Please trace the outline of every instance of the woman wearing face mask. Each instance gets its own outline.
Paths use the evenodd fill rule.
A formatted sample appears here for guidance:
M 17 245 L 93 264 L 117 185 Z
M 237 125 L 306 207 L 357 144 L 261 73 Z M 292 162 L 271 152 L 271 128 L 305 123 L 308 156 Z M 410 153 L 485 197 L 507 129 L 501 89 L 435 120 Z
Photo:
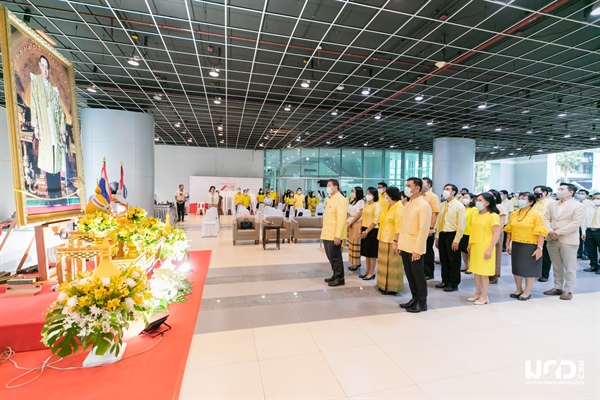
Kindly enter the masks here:
M 357 186 L 353 188 L 350 197 L 350 203 L 348 207 L 347 219 L 349 252 L 349 262 L 351 266 L 347 268 L 352 271 L 355 271 L 359 269 L 361 265 L 360 261 L 361 257 L 360 244 L 361 246 L 360 229 L 360 221 L 363 209 L 365 204 L 364 200 L 364 196 L 362 188 Z
M 320 202 L 318 198 L 315 196 L 314 191 L 309 191 L 307 201 L 307 206 L 311 214 L 311 216 L 315 216 L 316 214 L 316 208 Z
M 536 197 L 531 193 L 521 193 L 518 202 L 519 210 L 511 214 L 509 222 L 504 229 L 507 235 L 506 240 L 506 250 L 511 256 L 512 271 L 516 285 L 516 289 L 514 293 L 510 294 L 510 298 L 516 298 L 523 301 L 527 300 L 531 298 L 531 289 L 536 278 L 540 277 L 542 273 L 542 260 L 544 239 L 548 232 L 544 217 L 537 211 L 531 208 L 536 202 Z M 525 278 L 525 289 L 523 289 L 523 278 Z
M 265 197 L 265 195 L 262 188 L 260 188 L 256 197 L 257 203 L 256 208 L 258 209 L 260 205 L 264 203 L 266 195 Z
M 388 187 L 386 191 L 389 207 L 385 213 L 380 219 L 380 227 L 378 233 L 379 246 L 378 249 L 378 263 L 377 286 L 380 291 L 384 294 L 390 294 L 394 295 L 398 292 L 402 291 L 404 287 L 404 272 L 402 260 L 399 254 L 394 252 L 392 246 L 395 235 L 400 229 L 400 225 L 402 220 L 402 212 L 404 207 L 400 201 L 400 190 L 396 187 Z
M 500 234 L 497 244 L 496 242 L 495 263 L 495 271 L 494 276 L 489 278 L 491 284 L 496 284 L 498 280 L 501 275 L 501 260 L 502 250 L 504 238 L 504 233 L 503 229 L 508 221 L 508 215 L 507 211 L 502 204 L 502 198 L 500 194 L 497 190 L 492 189 L 487 192 L 493 195 L 499 212 L 500 224 Z
M 469 237 L 471 229 L 471 220 L 474 213 L 477 212 L 477 208 L 475 206 L 475 195 L 471 193 L 466 193 L 462 195 L 461 201 L 466 209 L 466 223 L 464 233 L 459 244 L 459 249 L 461 250 L 464 266 L 461 271 L 467 274 L 473 273 L 469 271 L 469 255 L 468 250 Z
M 474 303 L 476 305 L 483 305 L 489 303 L 488 293 L 489 277 L 494 275 L 495 271 L 495 258 L 496 244 L 500 235 L 500 224 L 499 211 L 496 205 L 496 201 L 493 195 L 489 193 L 481 193 L 477 198 L 476 207 L 478 212 L 473 214 L 471 222 L 471 229 L 468 248 L 470 255 L 470 270 L 475 276 L 476 293 L 466 300 Z
M 375 270 L 378 253 L 378 222 L 380 218 L 379 196 L 376 188 L 370 186 L 367 190 L 366 199 L 367 202 L 362 211 L 360 236 L 361 240 L 360 249 L 361 256 L 364 256 L 366 260 L 366 273 L 358 276 L 364 280 L 370 280 L 375 278 Z

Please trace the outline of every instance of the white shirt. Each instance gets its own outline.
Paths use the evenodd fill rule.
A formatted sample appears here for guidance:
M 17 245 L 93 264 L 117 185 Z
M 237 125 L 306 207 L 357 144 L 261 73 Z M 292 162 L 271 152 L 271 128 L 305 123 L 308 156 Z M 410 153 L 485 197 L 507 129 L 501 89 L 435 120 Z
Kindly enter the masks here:
M 181 201 L 186 201 L 189 196 L 187 192 L 177 190 L 174 195 L 175 195 L 175 197 L 176 201 L 180 202 Z
M 582 231 L 584 232 L 588 228 L 600 229 L 600 206 L 595 206 L 592 202 L 593 207 L 586 207 L 586 214 L 582 226 Z M 596 217 L 594 221 L 594 216 Z
M 503 206 L 508 214 L 507 217 L 507 221 L 508 223 L 508 218 L 510 214 L 510 213 L 514 212 L 514 205 L 512 201 L 512 200 L 507 199 L 503 201 L 502 201 L 501 205 Z

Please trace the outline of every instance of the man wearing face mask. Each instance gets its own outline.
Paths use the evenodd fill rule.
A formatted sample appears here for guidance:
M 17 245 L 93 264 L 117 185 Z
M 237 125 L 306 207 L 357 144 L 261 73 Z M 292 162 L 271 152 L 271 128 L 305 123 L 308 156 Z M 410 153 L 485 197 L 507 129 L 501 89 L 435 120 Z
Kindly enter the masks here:
M 247 209 L 249 209 L 251 202 L 251 197 L 249 193 L 249 189 L 245 189 L 243 193 L 243 198 L 242 202 L 243 206 Z
M 462 203 L 455 199 L 458 188 L 452 184 L 446 184 L 442 196 L 445 200 L 435 225 L 435 243 L 439 251 L 441 267 L 442 282 L 434 286 L 437 288 L 442 288 L 447 292 L 457 291 L 461 280 L 461 252 L 459 248 L 459 244 L 463 235 L 466 223 L 466 210 Z
M 550 203 L 545 215 L 546 225 L 549 231 L 547 238 L 548 251 L 554 266 L 554 288 L 543 293 L 547 295 L 560 295 L 560 300 L 571 300 L 575 281 L 577 265 L 577 250 L 579 243 L 579 229 L 583 222 L 585 214 L 585 206 L 573 199 L 577 189 L 574 185 L 562 182 L 556 194 L 559 201 Z
M 302 193 L 302 189 L 300 188 L 299 187 L 294 195 L 294 207 L 296 215 L 299 209 L 303 209 L 305 204 L 305 197 Z
M 551 192 L 550 188 L 542 185 L 534 186 L 533 192 L 537 199 L 535 204 L 532 209 L 539 212 L 544 216 L 552 200 L 548 197 Z M 547 237 L 543 247 L 542 270 L 542 276 L 537 280 L 540 282 L 547 282 L 549 277 L 550 269 L 551 271 L 552 262 L 548 251 L 547 242 L 548 238 Z
M 386 190 L 388 185 L 384 182 L 380 182 L 379 181 L 377 190 L 378 192 L 379 198 L 378 202 L 380 209 L 380 220 L 377 222 L 381 223 L 383 218 L 389 207 L 389 204 L 387 200 Z
M 330 179 L 327 184 L 328 201 L 323 216 L 323 225 L 321 235 L 326 255 L 332 267 L 333 275 L 329 278 L 324 278 L 330 287 L 345 285 L 342 253 L 342 240 L 346 239 L 347 235 L 347 215 L 348 203 L 345 197 L 340 194 L 339 189 L 339 182 L 334 179 Z
M 590 268 L 584 269 L 587 272 L 594 272 L 600 276 L 600 266 L 598 262 L 598 256 L 600 249 L 600 193 L 593 193 L 592 207 L 586 207 L 586 215 L 582 228 L 583 232 L 582 237 L 584 239 L 588 256 L 590 261 Z
M 243 194 L 240 187 L 238 187 L 234 196 L 234 203 L 236 210 L 237 208 L 237 206 L 243 204 L 244 195 Z
M 429 177 L 423 177 L 422 182 L 423 186 L 422 191 L 423 199 L 431 206 L 432 214 L 429 228 L 429 235 L 427 239 L 427 251 L 425 255 L 424 264 L 426 279 L 429 280 L 434 278 L 434 251 L 433 247 L 435 239 L 435 223 L 439 212 L 440 202 L 438 196 L 431 190 L 433 182 Z
M 424 257 L 429 229 L 431 225 L 432 210 L 421 194 L 423 184 L 420 178 L 408 178 L 404 192 L 410 199 L 403 212 L 402 222 L 393 242 L 393 249 L 401 255 L 406 275 L 412 296 L 410 302 L 400 304 L 400 308 L 405 308 L 408 312 L 417 313 L 427 310 L 427 286 L 424 267 Z
M 589 259 L 587 251 L 583 237 L 585 234 L 585 230 L 580 229 L 580 242 L 577 255 L 577 258 L 581 259 L 584 261 L 590 260 Z M 576 200 L 582 203 L 587 208 L 594 207 L 593 202 L 588 199 L 589 191 L 584 189 L 580 189 L 577 193 Z

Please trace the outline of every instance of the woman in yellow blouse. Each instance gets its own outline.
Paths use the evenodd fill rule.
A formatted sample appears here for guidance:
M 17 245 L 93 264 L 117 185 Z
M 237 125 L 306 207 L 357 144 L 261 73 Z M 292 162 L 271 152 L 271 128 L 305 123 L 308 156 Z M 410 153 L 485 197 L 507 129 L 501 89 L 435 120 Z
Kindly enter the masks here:
M 466 209 L 466 223 L 464 233 L 462 238 L 459 244 L 459 249 L 461 250 L 464 266 L 461 271 L 467 274 L 473 273 L 469 271 L 469 254 L 467 249 L 468 247 L 470 231 L 471 231 L 471 221 L 473 214 L 478 211 L 475 206 L 475 195 L 471 193 L 466 193 L 461 197 L 461 201 Z
M 403 290 L 404 286 L 404 273 L 402 260 L 399 254 L 394 253 L 392 246 L 395 234 L 400 230 L 400 224 L 402 220 L 402 212 L 404 208 L 400 200 L 400 193 L 398 187 L 388 187 L 386 191 L 389 208 L 380 219 L 380 225 L 378 233 L 378 261 L 377 288 L 385 294 L 395 294 Z
M 373 187 L 369 187 L 365 196 L 366 204 L 362 211 L 360 239 L 361 237 L 360 254 L 366 258 L 366 273 L 358 276 L 364 280 L 370 280 L 375 278 L 375 269 L 378 253 L 378 222 L 380 218 L 380 208 L 378 202 L 378 193 L 377 189 Z
M 494 196 L 489 193 L 481 193 L 477 198 L 476 207 L 479 212 L 473 214 L 471 221 L 471 230 L 469 240 L 468 250 L 470 254 L 470 270 L 475 276 L 476 293 L 467 300 L 477 305 L 483 305 L 489 303 L 488 293 L 489 277 L 495 275 L 495 246 L 500 234 L 500 222 L 499 213 Z
M 311 216 L 315 216 L 316 214 L 316 208 L 320 202 L 319 198 L 315 197 L 314 191 L 309 191 L 308 193 L 307 202 L 307 206 L 311 214 Z
M 258 209 L 261 203 L 262 204 L 263 204 L 265 199 L 265 195 L 262 188 L 260 188 L 256 197 L 257 201 L 257 203 L 256 208 Z
M 526 192 L 520 194 L 518 202 L 519 210 L 512 213 L 508 223 L 504 229 L 507 235 L 506 242 L 506 250 L 511 256 L 512 270 L 516 286 L 516 291 L 509 296 L 513 298 L 524 301 L 531 298 L 531 289 L 536 278 L 540 277 L 542 273 L 542 259 L 544 239 L 548 232 L 544 217 L 537 211 L 531 208 L 536 202 L 536 197 L 531 193 Z M 525 277 L 525 289 L 521 286 Z M 512 239 L 512 249 L 510 245 Z

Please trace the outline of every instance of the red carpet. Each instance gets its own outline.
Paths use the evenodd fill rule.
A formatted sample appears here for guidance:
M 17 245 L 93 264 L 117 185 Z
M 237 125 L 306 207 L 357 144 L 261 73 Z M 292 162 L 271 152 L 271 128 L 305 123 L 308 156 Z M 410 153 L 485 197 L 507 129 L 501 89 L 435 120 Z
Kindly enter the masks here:
M 26 400 L 41 399 L 45 400 L 94 399 L 104 400 L 109 399 L 154 399 L 159 400 L 178 399 L 180 390 L 202 297 L 203 290 L 210 261 L 211 251 L 190 251 L 190 261 L 193 271 L 185 275 L 192 281 L 193 290 L 185 303 L 173 304 L 169 305 L 170 315 L 167 322 L 172 328 L 155 347 L 139 355 L 131 356 L 144 351 L 157 342 L 159 338 L 150 338 L 146 336 L 137 336 L 127 341 L 127 348 L 123 360 L 115 364 L 104 367 L 63 371 L 48 369 L 36 380 L 22 387 L 6 390 L 6 383 L 26 371 L 18 370 L 8 360 L 0 365 L 0 399 L 5 400 L 13 399 Z M 17 352 L 13 359 L 22 367 L 38 367 L 51 353 L 47 350 Z M 53 365 L 57 367 L 81 366 L 83 360 L 87 354 L 77 353 Z M 21 384 L 37 375 L 38 370 L 10 384 Z M 3 299 L 0 311 L 0 318 L 4 319 L 8 312 Z M 10 298 L 10 300 L 31 299 L 28 297 Z M 27 319 L 27 314 L 22 312 L 21 319 Z M 46 296 L 43 292 L 34 297 Z M 58 357 L 53 357 L 49 362 L 56 361 Z M 49 295 L 56 296 L 56 292 Z

